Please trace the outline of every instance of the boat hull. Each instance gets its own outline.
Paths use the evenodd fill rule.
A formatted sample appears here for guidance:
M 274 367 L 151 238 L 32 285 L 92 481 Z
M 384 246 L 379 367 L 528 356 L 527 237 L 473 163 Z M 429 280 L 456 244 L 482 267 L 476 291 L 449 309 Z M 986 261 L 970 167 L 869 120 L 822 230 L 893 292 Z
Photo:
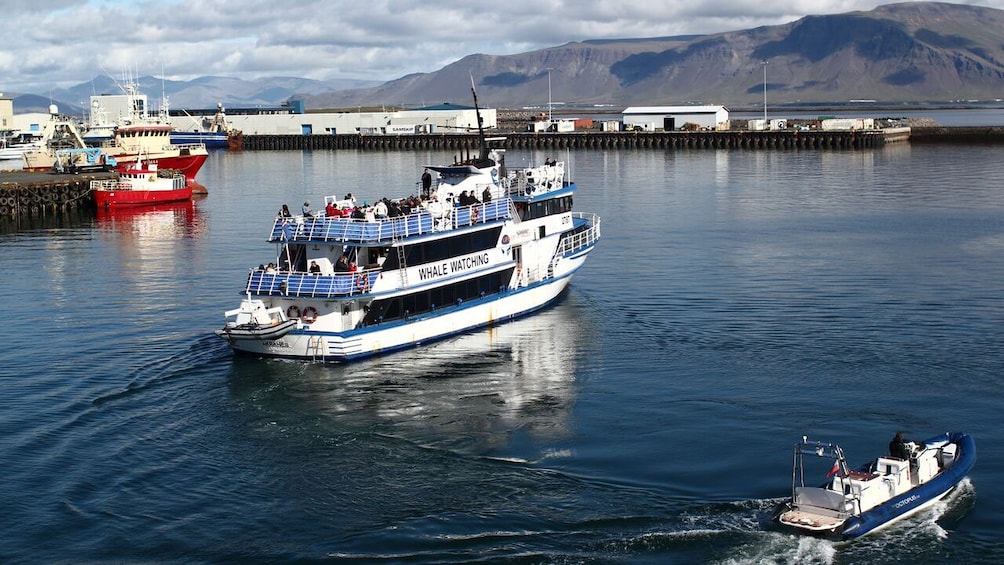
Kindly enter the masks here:
M 230 135 L 224 132 L 194 132 L 172 131 L 170 135 L 171 143 L 178 145 L 199 144 L 204 144 L 207 149 L 225 149 L 230 147 Z
M 175 190 L 95 190 L 93 194 L 95 202 L 99 209 L 126 206 L 139 206 L 190 200 L 192 196 L 192 187 L 187 185 L 183 188 Z
M 958 455 L 954 462 L 928 481 L 906 491 L 858 515 L 852 515 L 835 527 L 827 529 L 805 527 L 781 522 L 780 517 L 795 508 L 790 501 L 780 503 L 774 513 L 774 521 L 794 531 L 840 540 L 851 540 L 881 530 L 922 511 L 932 506 L 952 492 L 971 470 L 975 462 L 975 442 L 971 436 L 958 432 L 953 432 L 929 438 L 922 442 L 927 445 L 942 443 L 955 444 L 958 450 Z M 868 464 L 857 470 L 863 472 L 868 469 Z
M 567 287 L 573 274 L 585 262 L 587 252 L 567 261 L 565 275 L 507 292 L 398 322 L 340 332 L 328 332 L 312 330 L 310 325 L 304 324 L 277 340 L 230 340 L 230 344 L 236 353 L 265 357 L 277 357 L 320 362 L 347 362 L 426 344 L 483 327 L 506 322 L 535 312 L 555 301 Z
M 181 151 L 176 154 L 166 155 L 147 155 L 138 153 L 132 154 L 126 153 L 115 155 L 119 171 L 123 172 L 139 161 L 146 160 L 156 161 L 160 169 L 167 169 L 178 170 L 184 174 L 188 183 L 198 185 L 195 177 L 207 159 L 208 155 L 204 149 L 200 151 Z

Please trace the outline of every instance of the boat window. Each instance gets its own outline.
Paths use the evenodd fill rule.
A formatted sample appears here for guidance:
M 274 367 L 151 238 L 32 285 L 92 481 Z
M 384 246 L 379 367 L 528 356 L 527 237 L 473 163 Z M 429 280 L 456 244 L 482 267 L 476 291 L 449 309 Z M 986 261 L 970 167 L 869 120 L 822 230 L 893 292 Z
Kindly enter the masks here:
M 500 272 L 492 273 L 479 277 L 395 298 L 373 301 L 363 323 L 367 325 L 402 319 L 441 308 L 455 306 L 464 301 L 495 294 L 507 287 L 515 269 L 507 269 Z
M 459 256 L 486 250 L 495 247 L 498 243 L 501 227 L 491 229 L 465 233 L 451 237 L 410 245 L 405 248 L 405 259 L 406 265 L 411 266 L 440 261 Z M 400 268 L 397 253 L 388 253 L 387 260 L 384 264 L 384 270 L 390 270 Z
M 524 221 L 572 211 L 573 203 L 573 199 L 571 195 L 567 195 L 562 197 L 527 203 L 516 203 L 516 207 L 522 221 Z

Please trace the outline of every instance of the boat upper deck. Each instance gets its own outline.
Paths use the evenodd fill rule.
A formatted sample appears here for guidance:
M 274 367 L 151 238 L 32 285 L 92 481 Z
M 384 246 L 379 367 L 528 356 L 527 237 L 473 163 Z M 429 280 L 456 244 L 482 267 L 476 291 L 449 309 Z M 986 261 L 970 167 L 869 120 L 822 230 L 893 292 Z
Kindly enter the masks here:
M 401 216 L 384 218 L 371 218 L 327 217 L 323 213 L 313 216 L 277 217 L 274 221 L 268 242 L 311 243 L 334 243 L 364 245 L 388 245 L 405 239 L 440 233 L 476 225 L 508 220 L 520 221 L 517 205 L 529 202 L 544 195 L 550 198 L 572 193 L 575 188 L 574 183 L 565 183 L 559 187 L 552 187 L 545 190 L 534 190 L 533 186 L 514 182 L 509 188 L 505 197 L 482 203 L 467 206 L 423 207 Z

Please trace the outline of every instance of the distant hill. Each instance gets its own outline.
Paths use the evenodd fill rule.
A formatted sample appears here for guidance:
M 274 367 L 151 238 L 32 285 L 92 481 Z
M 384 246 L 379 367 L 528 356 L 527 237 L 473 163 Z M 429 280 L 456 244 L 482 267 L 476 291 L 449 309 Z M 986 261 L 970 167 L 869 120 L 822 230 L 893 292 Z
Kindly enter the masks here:
M 272 77 L 255 80 L 247 80 L 215 76 L 202 77 L 189 81 L 171 81 L 149 76 L 134 79 L 140 92 L 147 95 L 152 110 L 159 109 L 162 100 L 166 94 L 171 110 L 215 108 L 219 102 L 228 108 L 275 107 L 287 101 L 296 94 L 317 94 L 334 90 L 375 86 L 378 81 L 348 80 L 322 81 L 290 77 Z M 46 112 L 50 103 L 56 103 L 61 113 L 72 115 L 84 115 L 92 95 L 124 93 L 122 81 L 103 74 L 89 81 L 67 89 L 55 89 L 47 96 L 24 94 L 4 93 L 12 98 L 15 113 Z
M 765 60 L 767 93 L 772 103 L 841 102 L 857 99 L 902 102 L 999 99 L 1004 96 L 1004 11 L 982 7 L 929 2 L 910 2 L 881 6 L 871 11 L 806 17 L 787 24 L 709 35 L 577 42 L 521 54 L 501 56 L 471 54 L 435 72 L 409 75 L 375 87 L 319 93 L 298 92 L 309 108 L 331 108 L 378 104 L 413 106 L 449 101 L 470 103 L 470 75 L 474 76 L 481 105 L 508 108 L 548 106 L 548 68 L 552 101 L 561 105 L 587 106 L 609 104 L 614 106 L 679 104 L 692 102 L 754 106 L 763 100 Z

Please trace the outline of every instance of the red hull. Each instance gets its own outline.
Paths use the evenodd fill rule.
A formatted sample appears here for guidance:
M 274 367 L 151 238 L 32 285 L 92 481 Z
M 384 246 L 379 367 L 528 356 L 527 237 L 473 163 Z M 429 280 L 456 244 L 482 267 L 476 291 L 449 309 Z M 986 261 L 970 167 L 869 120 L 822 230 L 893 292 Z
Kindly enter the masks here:
M 118 166 L 118 172 L 124 172 L 129 167 L 140 159 L 147 160 L 156 161 L 160 169 L 171 169 L 181 171 L 185 176 L 189 184 L 197 183 L 194 178 L 205 162 L 208 156 L 207 154 L 184 154 L 176 156 L 163 156 L 131 154 L 123 154 L 115 156 Z
M 99 209 L 122 206 L 136 206 L 190 200 L 192 196 L 192 189 L 190 185 L 181 189 L 173 190 L 153 190 L 149 191 L 139 190 L 95 190 L 93 193 L 95 201 Z

